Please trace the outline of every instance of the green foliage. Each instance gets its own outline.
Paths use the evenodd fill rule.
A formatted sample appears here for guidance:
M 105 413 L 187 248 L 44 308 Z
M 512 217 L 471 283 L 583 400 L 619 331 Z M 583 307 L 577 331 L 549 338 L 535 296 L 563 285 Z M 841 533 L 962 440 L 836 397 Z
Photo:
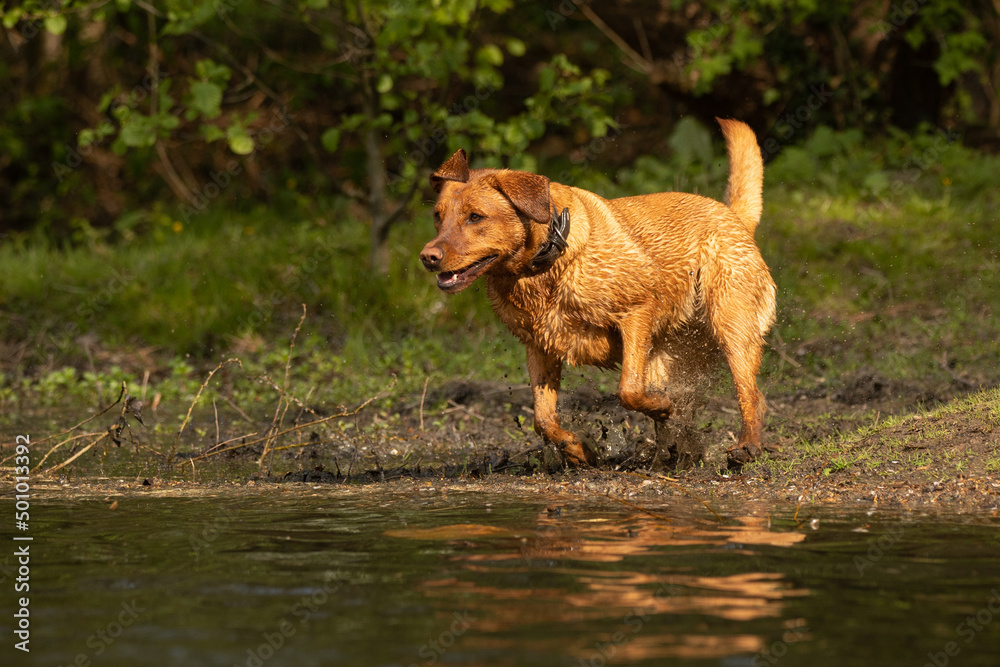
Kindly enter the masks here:
M 823 110 L 821 116 L 826 122 L 847 116 L 855 126 L 865 126 L 883 119 L 860 105 L 884 104 L 884 91 L 899 83 L 890 81 L 891 68 L 883 67 L 887 57 L 895 57 L 902 42 L 916 50 L 933 43 L 927 57 L 942 87 L 960 83 L 953 94 L 961 113 L 969 120 L 973 119 L 970 94 L 981 94 L 978 76 L 988 75 L 985 64 L 996 60 L 997 10 L 980 4 L 949 0 L 930 2 L 859 3 L 853 2 L 818 3 L 811 0 L 776 2 L 772 0 L 715 0 L 702 6 L 697 19 L 687 26 L 679 19 L 688 45 L 681 62 L 685 76 L 682 86 L 697 96 L 716 95 L 733 84 L 732 73 L 758 78 L 766 67 L 774 84 L 762 92 L 764 104 L 780 111 L 782 103 L 794 102 L 810 83 L 825 83 L 840 88 L 837 101 Z M 821 42 L 829 43 L 829 50 L 816 49 Z M 858 48 L 866 42 L 879 48 Z M 912 59 L 914 55 L 901 54 L 899 58 Z
M 539 70 L 537 92 L 525 100 L 523 109 L 500 120 L 495 110 L 502 109 L 498 94 L 505 82 L 501 69 L 508 59 L 522 57 L 527 50 L 523 41 L 512 37 L 496 43 L 476 43 L 475 34 L 486 21 L 513 8 L 513 3 L 502 1 L 484 3 L 479 13 L 474 15 L 475 2 L 457 1 L 441 3 L 430 13 L 423 6 L 386 2 L 349 3 L 347 18 L 364 26 L 364 36 L 350 40 L 351 34 L 343 34 L 328 46 L 343 54 L 351 74 L 340 81 L 350 95 L 352 89 L 369 97 L 372 106 L 343 115 L 338 123 L 324 130 L 321 141 L 327 151 L 352 159 L 367 132 L 378 131 L 382 138 L 380 150 L 396 165 L 390 169 L 390 188 L 399 194 L 408 189 L 410 180 L 424 174 L 430 158 L 439 159 L 458 148 L 466 148 L 491 165 L 522 154 L 553 125 L 571 126 L 579 123 L 592 135 L 602 136 L 612 122 L 607 110 L 609 99 L 602 91 L 609 74 L 599 69 L 587 75 L 560 53 Z M 353 171 L 359 175 L 359 186 L 365 176 L 359 164 Z M 518 166 L 533 164 L 522 160 Z
M 616 132 L 616 117 L 681 138 L 694 108 L 706 123 L 712 114 L 739 115 L 761 130 L 805 107 L 808 127 L 858 128 L 866 138 L 879 134 L 903 107 L 940 97 L 906 122 L 997 124 L 996 71 L 998 24 L 993 6 L 956 0 L 907 3 L 723 0 L 684 5 L 684 11 L 644 12 L 645 4 L 591 7 L 604 24 L 588 20 L 575 2 L 541 6 L 504 0 L 442 0 L 426 5 L 388 0 L 280 0 L 263 4 L 225 0 L 169 0 L 159 3 L 26 0 L 0 5 L 12 57 L 0 58 L 0 79 L 9 93 L 0 103 L 0 189 L 5 219 L 14 228 L 64 238 L 81 225 L 108 230 L 118 217 L 163 200 L 166 189 L 201 213 L 202 191 L 223 164 L 253 162 L 226 197 L 266 200 L 281 194 L 290 179 L 313 191 L 334 191 L 369 205 L 371 219 L 386 218 L 451 150 L 467 148 L 480 165 L 535 169 L 541 158 Z M 612 162 L 614 168 L 667 148 L 654 140 L 628 142 Z M 923 68 L 941 85 L 935 91 L 898 74 L 897 67 Z M 704 136 L 669 143 L 678 154 L 703 155 Z M 783 149 L 800 143 L 811 133 L 807 130 L 782 138 Z M 830 92 L 817 105 L 806 106 L 817 85 Z M 874 191 L 892 184 L 876 173 L 865 187 Z M 59 37 L 42 45 L 45 30 Z M 702 187 L 695 176 L 677 180 Z
M 360 393 L 374 393 L 397 373 L 401 391 L 417 390 L 428 374 L 439 378 L 476 369 L 477 376 L 523 378 L 523 350 L 491 313 L 481 287 L 445 298 L 416 258 L 432 229 L 426 211 L 401 225 L 389 239 L 395 265 L 387 280 L 371 280 L 363 260 L 366 240 L 362 225 L 330 225 L 345 214 L 342 208 L 321 203 L 319 212 L 304 208 L 210 211 L 185 226 L 169 210 L 123 218 L 116 234 L 133 239 L 127 243 L 110 243 L 98 232 L 80 229 L 85 247 L 48 247 L 25 240 L 0 246 L 0 264 L 19 268 L 0 275 L 0 310 L 33 315 L 0 321 L 0 340 L 49 340 L 26 359 L 23 370 L 58 360 L 47 383 L 60 395 L 81 382 L 60 370 L 65 363 L 84 358 L 80 345 L 91 339 L 121 350 L 152 346 L 170 358 L 189 353 L 192 367 L 235 354 L 244 359 L 249 377 L 281 366 L 288 338 L 306 303 L 309 315 L 296 351 L 308 383 L 324 387 L 329 400 L 348 402 Z M 854 134 L 822 129 L 805 142 L 810 151 L 785 151 L 766 169 L 765 214 L 756 236 L 779 288 L 779 319 L 763 369 L 763 384 L 828 382 L 861 366 L 875 366 L 888 376 L 922 380 L 941 366 L 937 357 L 942 349 L 970 381 L 986 380 L 1000 361 L 996 346 L 1000 284 L 992 221 L 997 195 L 988 185 L 1000 166 L 997 158 L 978 155 L 931 132 L 864 142 Z M 645 159 L 595 189 L 609 196 L 661 190 L 672 182 L 704 185 L 704 195 L 721 198 L 727 168 L 718 139 L 704 158 L 716 171 L 703 181 L 685 161 Z M 696 126 L 690 125 L 675 136 L 678 152 L 696 155 L 705 148 Z M 875 187 L 861 165 L 867 163 L 886 175 L 889 186 Z M 101 376 L 106 391 L 120 378 L 136 382 L 135 372 Z M 872 347 L 871 340 L 903 341 L 890 349 Z M 179 381 L 181 369 L 168 372 Z M 197 382 L 196 371 L 184 383 Z

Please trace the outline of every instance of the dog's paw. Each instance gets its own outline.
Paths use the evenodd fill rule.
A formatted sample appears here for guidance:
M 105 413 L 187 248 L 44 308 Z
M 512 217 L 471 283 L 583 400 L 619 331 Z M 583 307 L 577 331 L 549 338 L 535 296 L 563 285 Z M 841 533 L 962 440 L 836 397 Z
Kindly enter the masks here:
M 739 470 L 746 464 L 752 461 L 762 454 L 762 448 L 758 445 L 748 443 L 731 448 L 727 452 L 727 465 L 730 470 Z
M 580 442 L 571 442 L 561 447 L 561 451 L 567 464 L 573 467 L 593 467 L 597 465 L 597 457 L 592 448 Z

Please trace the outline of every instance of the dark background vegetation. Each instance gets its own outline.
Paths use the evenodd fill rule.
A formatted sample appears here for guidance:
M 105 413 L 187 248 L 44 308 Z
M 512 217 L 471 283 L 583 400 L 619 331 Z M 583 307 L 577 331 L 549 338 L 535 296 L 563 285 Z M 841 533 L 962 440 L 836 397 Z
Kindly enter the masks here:
M 520 349 L 489 315 L 481 292 L 443 300 L 415 258 L 429 231 L 427 173 L 460 146 L 469 150 L 475 164 L 529 169 L 611 196 L 679 188 L 721 198 L 727 168 L 713 116 L 744 118 L 757 133 L 768 163 L 765 220 L 757 236 L 781 289 L 781 315 L 764 373 L 796 385 L 822 384 L 846 369 L 874 365 L 890 376 L 931 375 L 966 388 L 996 382 L 996 150 L 1000 144 L 1000 16 L 995 2 L 944 0 L 617 2 L 442 0 L 438 2 L 300 0 L 1 1 L 0 80 L 0 348 L 7 401 L 22 381 L 76 382 L 74 372 L 181 374 L 227 354 L 254 355 L 265 365 L 282 357 L 304 302 L 310 314 L 296 353 L 311 355 L 310 380 L 347 399 L 396 372 L 411 389 L 429 377 L 471 371 L 522 380 Z
M 994 3 L 929 0 L 809 2 L 725 1 L 695 3 L 646 0 L 600 3 L 447 0 L 442 3 L 285 1 L 55 2 L 3 2 L 0 188 L 5 239 L 27 232 L 61 242 L 112 229 L 145 232 L 152 218 L 139 214 L 156 206 L 246 206 L 245 200 L 279 205 L 289 197 L 346 197 L 374 210 L 405 203 L 414 178 L 422 189 L 426 170 L 461 145 L 497 163 L 570 156 L 591 138 L 605 135 L 614 123 L 628 128 L 613 150 L 601 153 L 603 167 L 629 165 L 640 155 L 668 155 L 670 130 L 686 115 L 708 122 L 719 114 L 749 121 L 761 138 L 799 144 L 820 124 L 877 137 L 891 126 L 914 132 L 923 123 L 954 131 L 969 145 L 994 146 L 1000 129 L 1000 20 Z M 243 173 L 217 195 L 211 186 L 235 159 Z

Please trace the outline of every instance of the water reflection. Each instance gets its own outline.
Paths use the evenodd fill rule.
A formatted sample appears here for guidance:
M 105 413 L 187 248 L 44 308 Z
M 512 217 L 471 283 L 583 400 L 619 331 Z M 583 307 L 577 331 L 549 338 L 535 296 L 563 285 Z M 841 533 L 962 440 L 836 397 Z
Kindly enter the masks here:
M 971 615 L 987 614 L 1000 573 L 1000 534 L 993 519 L 979 518 L 981 525 L 868 513 L 820 512 L 809 528 L 790 520 L 791 510 L 754 514 L 752 506 L 723 512 L 718 522 L 701 506 L 651 508 L 668 521 L 616 504 L 574 498 L 473 494 L 402 497 L 318 488 L 311 494 L 269 490 L 260 497 L 160 498 L 122 495 L 112 511 L 108 501 L 51 501 L 32 504 L 34 541 L 31 553 L 32 654 L 13 663 L 0 647 L 0 665 L 80 665 L 79 656 L 103 667 L 130 667 L 135 664 L 285 666 L 527 665 L 580 667 L 618 664 L 748 665 L 919 665 L 959 641 L 963 664 L 995 664 L 995 647 L 1000 645 L 1000 623 L 992 619 L 970 638 L 956 629 Z M 97 657 L 90 636 L 117 621 L 125 603 L 146 611 Z M 11 633 L 10 619 L 0 619 L 0 632 Z
M 779 572 L 744 572 L 710 575 L 704 573 L 710 553 L 728 552 L 751 557 L 755 546 L 788 547 L 806 539 L 802 531 L 773 529 L 768 517 L 745 516 L 719 523 L 666 521 L 639 512 L 630 516 L 575 518 L 552 506 L 538 513 L 531 529 L 517 531 L 487 524 L 456 524 L 425 528 L 404 528 L 385 531 L 391 539 L 445 542 L 451 550 L 449 560 L 461 566 L 459 574 L 428 578 L 418 586 L 427 597 L 451 600 L 460 595 L 477 619 L 476 632 L 502 644 L 504 637 L 529 634 L 522 648 L 528 651 L 548 652 L 556 641 L 577 660 L 597 664 L 612 658 L 625 662 L 669 658 L 707 659 L 762 651 L 767 637 L 728 629 L 718 621 L 741 622 L 782 617 L 785 599 L 807 595 L 809 591 L 790 582 Z M 592 624 L 596 631 L 566 647 L 565 638 L 535 637 L 524 629 L 553 623 Z M 793 619 L 787 627 L 805 627 L 804 619 Z M 542 567 L 546 577 L 536 576 Z M 677 619 L 685 619 L 678 629 Z

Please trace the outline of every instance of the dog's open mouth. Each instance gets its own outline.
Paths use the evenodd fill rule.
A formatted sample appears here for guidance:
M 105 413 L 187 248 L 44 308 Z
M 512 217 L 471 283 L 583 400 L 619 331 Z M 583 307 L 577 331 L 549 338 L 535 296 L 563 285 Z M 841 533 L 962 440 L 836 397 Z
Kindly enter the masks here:
M 444 271 L 438 274 L 438 287 L 443 291 L 449 293 L 455 293 L 461 291 L 483 274 L 488 267 L 498 258 L 498 255 L 492 255 L 483 258 L 464 268 L 457 271 Z

